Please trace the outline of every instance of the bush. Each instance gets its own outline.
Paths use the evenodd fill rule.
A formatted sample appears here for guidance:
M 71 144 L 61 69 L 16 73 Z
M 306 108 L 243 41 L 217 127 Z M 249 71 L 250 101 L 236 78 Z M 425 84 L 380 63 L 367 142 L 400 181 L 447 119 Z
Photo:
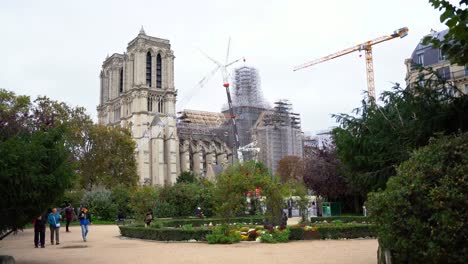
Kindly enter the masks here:
M 158 220 L 163 226 L 168 227 L 175 227 L 182 226 L 187 224 L 191 224 L 195 227 L 206 225 L 210 223 L 214 225 L 218 224 L 231 223 L 245 223 L 250 224 L 248 223 L 257 224 L 263 222 L 263 217 L 257 216 L 253 216 L 251 217 L 238 217 L 231 219 L 227 223 L 225 219 L 219 218 L 194 218 L 172 219 L 164 219 Z
M 131 193 L 134 188 L 121 185 L 115 187 L 111 190 L 112 192 L 112 201 L 118 210 L 121 209 L 127 218 L 131 218 L 133 216 L 134 212 L 130 205 L 131 197 Z
M 292 240 L 304 240 L 304 228 L 300 226 L 291 226 L 293 227 L 289 227 L 290 232 L 289 239 Z
M 343 223 L 349 223 L 353 222 L 360 223 L 368 223 L 372 220 L 368 217 L 366 216 L 332 216 L 330 217 L 312 217 L 311 219 L 311 223 L 319 223 L 325 221 L 329 222 L 327 223 L 333 222 L 338 220 L 342 222 Z
M 130 202 L 133 209 L 135 213 L 135 218 L 140 220 L 144 220 L 146 213 L 156 208 L 157 203 L 159 194 L 158 189 L 153 187 L 147 186 L 142 187 L 138 188 L 132 193 Z
M 157 203 L 156 207 L 154 210 L 154 216 L 158 218 L 161 218 L 172 217 L 176 215 L 176 208 L 171 204 L 165 201 L 159 200 Z
M 279 230 L 280 229 L 275 229 L 271 232 L 266 232 L 260 236 L 260 241 L 263 243 L 284 243 L 289 241 L 290 232 L 289 229 Z
M 117 213 L 117 209 L 115 205 L 112 201 L 112 195 L 111 191 L 103 187 L 98 186 L 89 191 L 85 192 L 81 200 L 81 205 L 88 208 L 90 212 L 96 219 L 105 220 L 114 220 Z
M 241 241 L 241 236 L 239 232 L 235 230 L 231 230 L 228 226 L 224 225 L 220 226 L 218 226 L 213 229 L 212 234 L 210 234 L 206 235 L 206 240 L 207 240 L 209 244 L 228 244 L 237 243 Z
M 198 181 L 198 180 L 194 172 L 192 171 L 187 171 L 183 172 L 177 177 L 176 182 L 179 183 L 194 183 Z
M 198 241 L 205 240 L 207 235 L 211 233 L 211 230 L 207 229 L 195 229 L 191 230 L 171 229 L 167 229 L 163 228 L 159 229 L 155 228 L 145 228 L 141 226 L 119 226 L 120 230 L 122 236 L 134 238 L 154 240 L 163 241 L 185 241 L 189 240 L 194 239 Z
M 414 152 L 409 160 L 400 165 L 397 169 L 397 175 L 389 180 L 386 191 L 369 194 L 368 207 L 372 220 L 377 224 L 379 242 L 382 247 L 391 251 L 394 257 L 394 262 L 420 263 L 466 263 L 466 256 L 468 256 L 468 247 L 466 247 L 468 214 L 466 207 L 468 184 L 468 132 L 461 135 L 444 137 L 431 141 L 429 145 Z
M 337 225 L 333 224 L 329 225 L 325 224 L 326 225 L 318 225 L 317 227 L 318 237 L 321 239 L 340 239 L 345 238 L 349 239 L 356 238 L 375 237 L 376 234 L 374 225 L 364 224 L 347 224 Z

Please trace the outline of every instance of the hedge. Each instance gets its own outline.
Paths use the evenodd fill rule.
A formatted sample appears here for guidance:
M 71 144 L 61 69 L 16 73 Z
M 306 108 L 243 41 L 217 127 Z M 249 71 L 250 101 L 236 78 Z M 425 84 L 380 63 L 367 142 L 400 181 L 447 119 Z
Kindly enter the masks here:
M 352 222 L 361 223 L 363 222 L 368 223 L 370 222 L 370 218 L 366 216 L 333 216 L 329 217 L 311 217 L 311 223 L 317 223 L 321 222 L 326 221 L 329 223 L 335 221 L 340 221 L 344 223 L 348 223 Z
M 357 238 L 372 237 L 376 237 L 375 225 L 363 224 L 354 224 L 332 225 L 325 224 L 323 225 L 316 225 L 317 231 L 308 230 L 304 230 L 304 228 L 300 226 L 296 226 L 290 227 L 290 240 L 301 240 L 324 239 L 341 239 L 345 238 L 350 239 Z
M 225 223 L 226 221 L 225 219 L 219 218 L 186 218 L 182 219 L 156 219 L 156 222 L 160 224 L 164 227 L 176 227 L 190 224 L 195 227 L 202 226 L 206 224 L 212 223 L 213 225 Z M 237 217 L 230 220 L 229 223 L 242 223 L 263 224 L 264 221 L 263 216 L 253 216 L 249 217 Z
M 309 230 L 305 231 L 303 227 L 297 226 L 289 227 L 290 232 L 289 237 L 290 240 L 302 240 L 325 239 L 338 239 L 349 238 L 347 239 L 366 237 L 375 237 L 375 226 L 367 224 L 343 224 L 341 225 L 325 224 L 316 226 L 317 230 L 315 231 Z M 200 241 L 205 241 L 207 235 L 212 233 L 212 230 L 207 228 L 195 228 L 192 230 L 185 230 L 178 228 L 145 228 L 141 226 L 119 226 L 120 230 L 122 236 L 144 239 L 164 241 L 185 241 L 193 239 Z
M 134 238 L 153 240 L 164 241 L 185 241 L 189 240 L 194 239 L 198 241 L 202 240 L 206 240 L 205 238 L 207 234 L 211 234 L 211 230 L 207 229 L 197 228 L 193 230 L 187 230 L 167 228 L 155 229 L 157 228 L 147 228 L 135 226 L 119 226 L 120 230 L 122 236 Z

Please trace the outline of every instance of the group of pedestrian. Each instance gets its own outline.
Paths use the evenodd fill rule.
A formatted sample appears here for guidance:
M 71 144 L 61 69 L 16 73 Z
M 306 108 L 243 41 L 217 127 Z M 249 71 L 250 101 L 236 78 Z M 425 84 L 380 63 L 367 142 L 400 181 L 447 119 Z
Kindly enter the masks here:
M 47 211 L 49 212 L 43 215 L 39 215 L 33 222 L 34 228 L 34 240 L 35 248 L 42 247 L 40 248 L 45 248 L 45 240 L 46 226 L 49 225 L 50 233 L 50 239 L 51 245 L 60 245 L 60 230 L 62 217 L 56 208 L 52 208 L 54 209 Z M 87 209 L 84 207 L 79 210 L 78 219 L 80 223 L 82 234 L 82 238 L 85 243 L 87 241 L 88 225 L 91 224 L 91 215 Z M 69 226 L 74 216 L 74 210 L 70 203 L 65 209 L 66 231 L 70 233 Z

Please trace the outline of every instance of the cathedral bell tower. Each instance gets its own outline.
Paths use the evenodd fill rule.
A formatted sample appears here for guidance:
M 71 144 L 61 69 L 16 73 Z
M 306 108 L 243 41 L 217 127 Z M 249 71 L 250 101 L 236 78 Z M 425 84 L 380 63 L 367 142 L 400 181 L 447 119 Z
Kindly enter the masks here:
M 175 183 L 177 177 L 180 172 L 178 168 L 179 160 L 179 144 L 177 135 L 175 105 L 177 95 L 174 85 L 174 56 L 169 40 L 148 36 L 142 27 L 137 37 L 130 41 L 125 54 L 115 54 L 105 59 L 100 76 L 101 82 L 100 104 L 97 108 L 98 112 L 99 124 L 113 126 L 119 125 L 131 129 L 132 135 L 137 144 L 135 152 L 141 184 L 160 185 L 169 185 Z

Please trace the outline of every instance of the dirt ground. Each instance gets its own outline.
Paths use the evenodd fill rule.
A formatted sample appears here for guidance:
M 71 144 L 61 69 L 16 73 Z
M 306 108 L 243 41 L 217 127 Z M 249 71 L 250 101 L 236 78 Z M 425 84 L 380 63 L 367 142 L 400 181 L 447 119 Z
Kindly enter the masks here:
M 306 263 L 310 264 L 353 263 L 364 264 L 376 263 L 377 241 L 373 239 L 341 240 L 309 241 L 300 241 L 281 244 L 265 244 L 253 242 L 243 242 L 231 245 L 211 245 L 199 242 L 164 242 L 129 239 L 121 237 L 117 226 L 110 225 L 106 226 L 90 226 L 87 243 L 82 241 L 80 227 L 71 227 L 71 233 L 66 233 L 61 230 L 60 237 L 60 245 L 50 245 L 48 238 L 50 234 L 48 229 L 46 235 L 46 249 L 34 248 L 33 239 L 33 229 L 28 229 L 15 235 L 11 235 L 0 242 L 0 255 L 12 255 L 18 263 L 61 263 L 189 263 L 217 264 L 244 263 L 267 264 L 278 263 Z

